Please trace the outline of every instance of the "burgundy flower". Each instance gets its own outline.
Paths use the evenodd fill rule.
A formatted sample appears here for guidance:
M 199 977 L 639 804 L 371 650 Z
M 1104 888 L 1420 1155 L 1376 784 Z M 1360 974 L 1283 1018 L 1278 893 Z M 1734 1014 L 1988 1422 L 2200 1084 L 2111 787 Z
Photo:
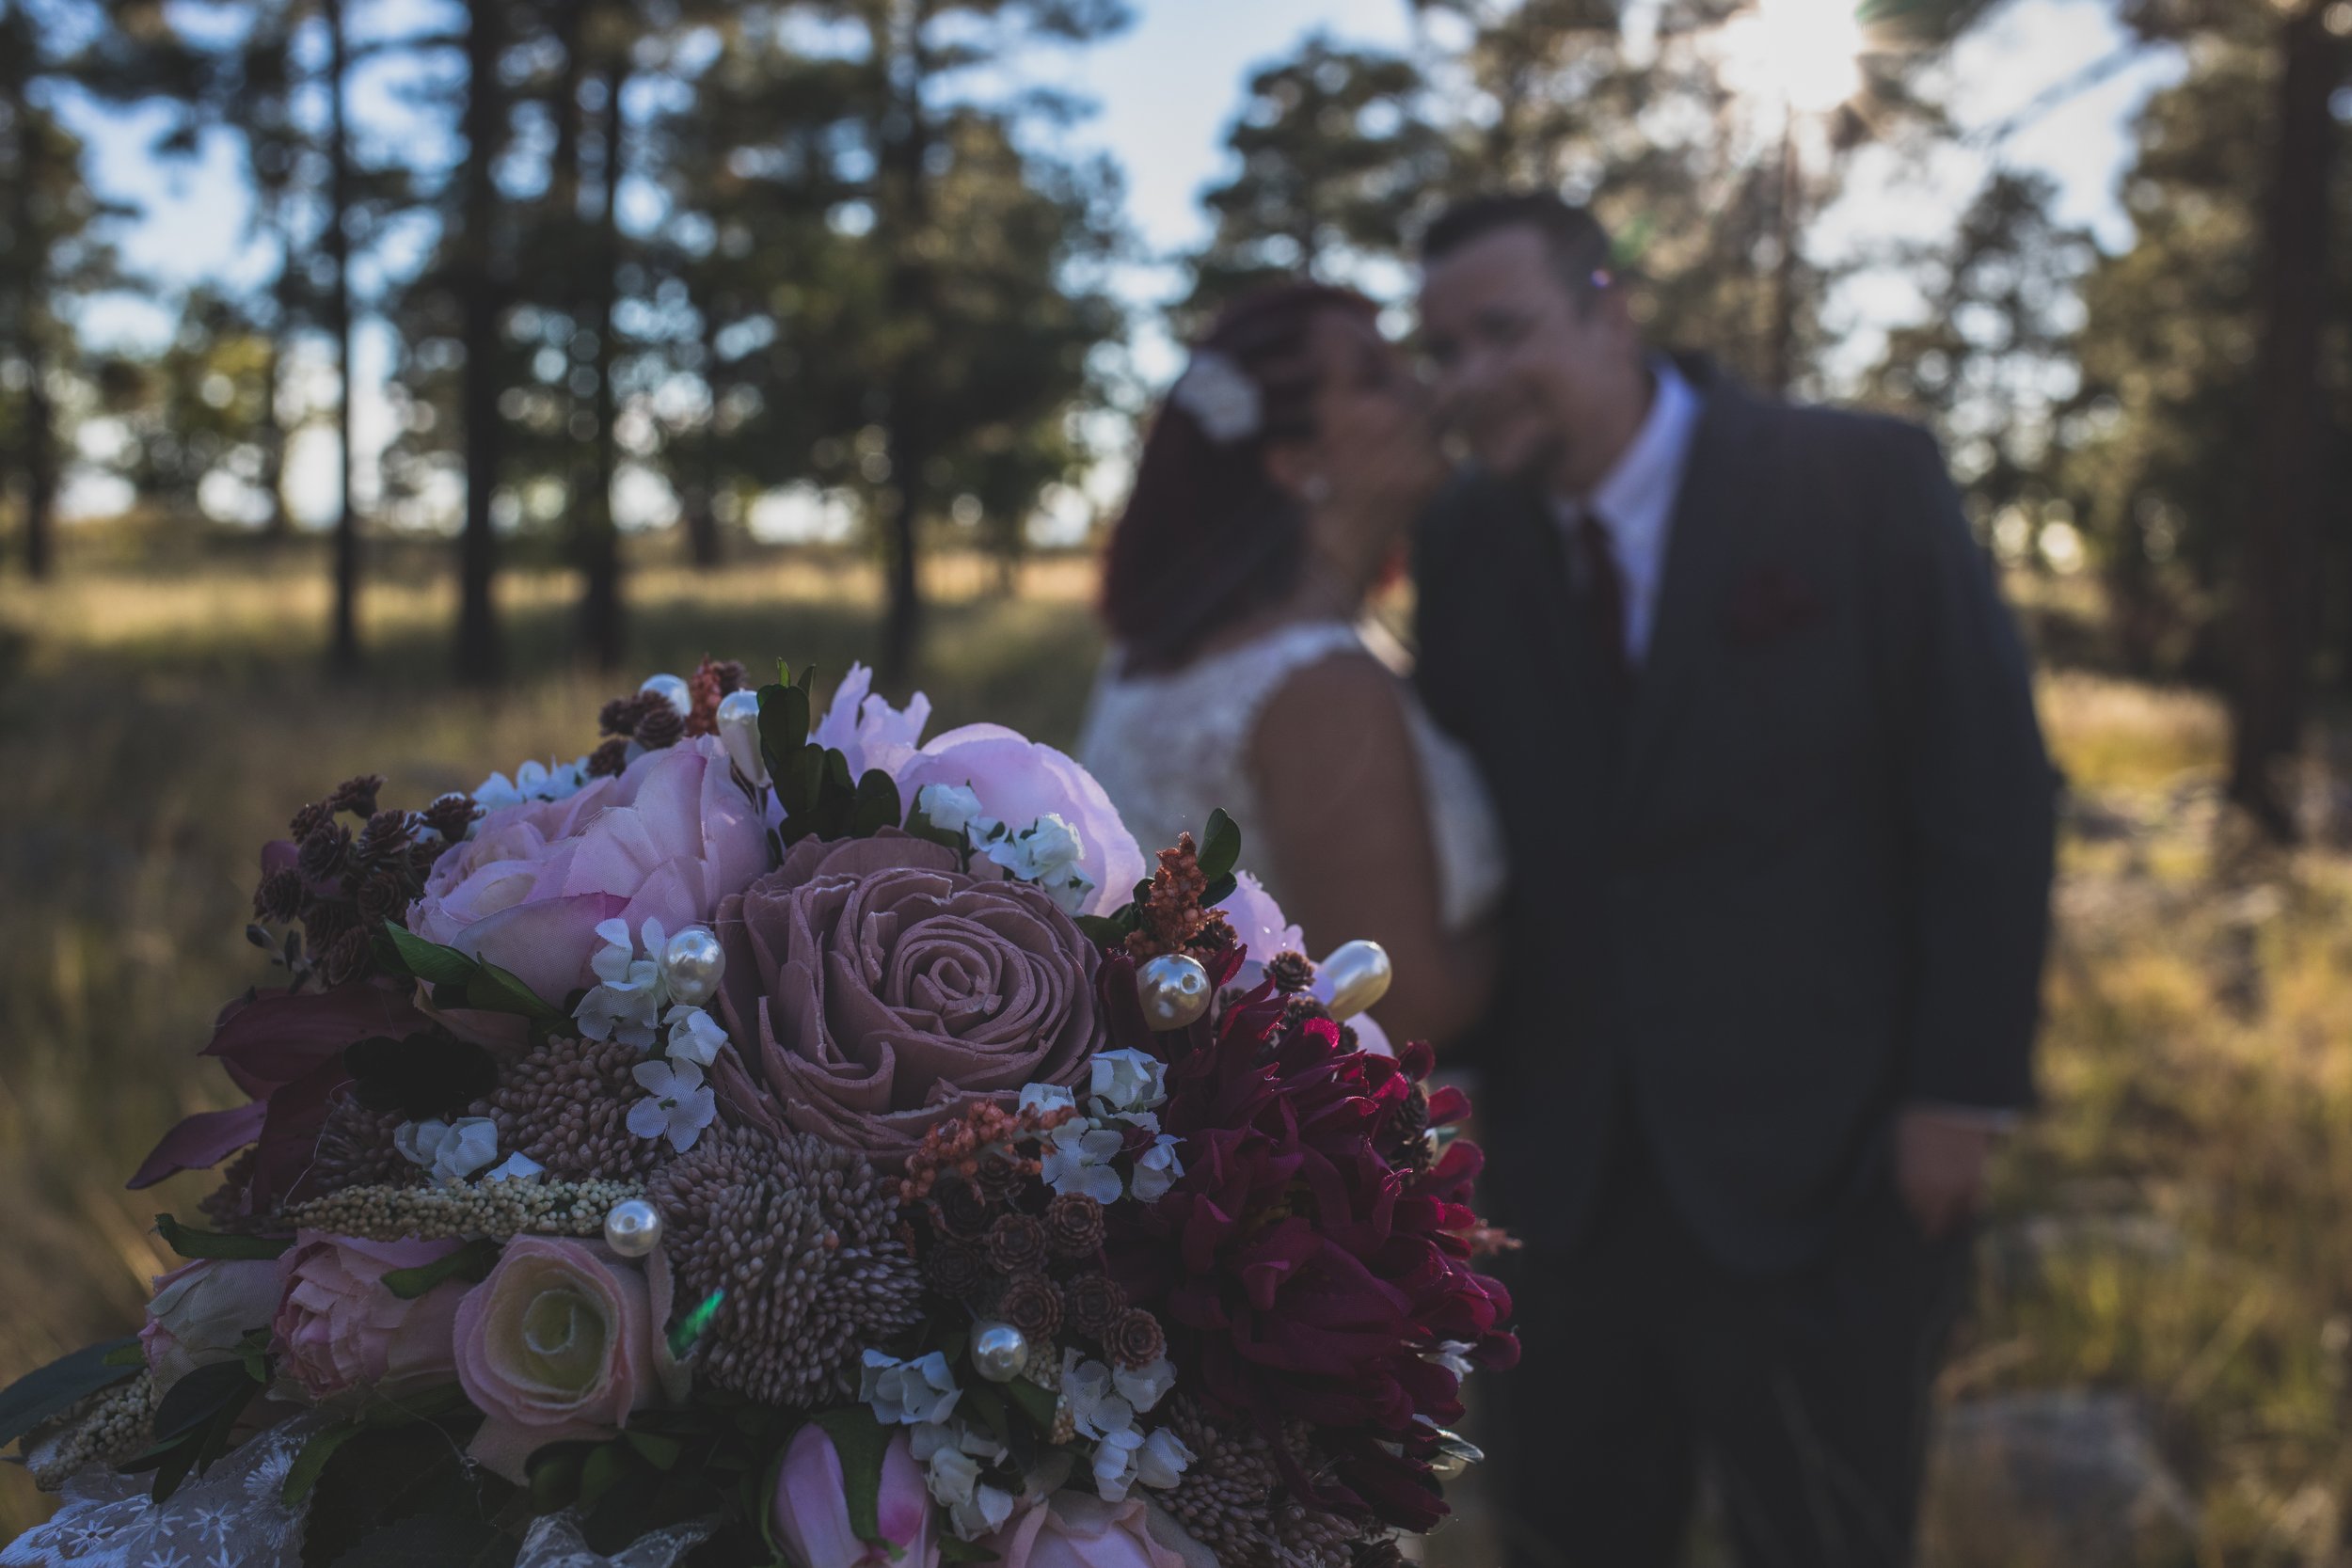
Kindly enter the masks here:
M 1433 1165 L 1409 1147 L 1430 1123 L 1456 1118 L 1467 1107 L 1449 1090 L 1423 1100 L 1418 1084 L 1433 1063 L 1427 1047 L 1408 1047 L 1401 1060 L 1341 1050 L 1339 1027 L 1327 1019 L 1286 1022 L 1281 998 L 1264 985 L 1227 1013 L 1212 1042 L 1173 1064 L 1161 1124 L 1182 1138 L 1185 1174 L 1140 1224 L 1113 1233 L 1112 1266 L 1134 1302 L 1158 1316 L 1193 1392 L 1226 1413 L 1252 1418 L 1268 1432 L 1294 1418 L 1316 1427 L 1334 1464 L 1329 1481 L 1292 1481 L 1325 1505 L 1362 1508 L 1401 1528 L 1426 1529 L 1447 1512 L 1431 1478 L 1429 1428 L 1462 1417 L 1457 1378 L 1429 1356 L 1450 1342 L 1469 1346 L 1471 1360 L 1500 1367 L 1517 1359 L 1505 1291 L 1467 1265 L 1475 1215 L 1467 1201 L 1481 1156 L 1459 1140 Z

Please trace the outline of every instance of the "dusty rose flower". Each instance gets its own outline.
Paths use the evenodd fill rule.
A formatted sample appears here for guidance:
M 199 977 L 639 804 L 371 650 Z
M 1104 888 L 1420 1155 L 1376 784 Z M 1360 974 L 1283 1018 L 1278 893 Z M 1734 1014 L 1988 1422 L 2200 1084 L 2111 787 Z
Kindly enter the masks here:
M 703 736 L 642 755 L 621 771 L 560 800 L 529 800 L 488 813 L 472 838 L 444 852 L 406 920 L 415 933 L 512 971 L 544 1000 L 560 1006 L 572 990 L 595 984 L 590 960 L 599 945 L 596 927 L 616 917 L 637 931 L 651 917 L 672 932 L 708 919 L 721 898 L 741 888 L 767 865 L 766 831 L 749 798 L 733 781 L 723 748 L 716 737 Z
M 937 1568 L 941 1554 L 935 1538 L 934 1518 L 922 1467 L 914 1461 L 904 1431 L 892 1435 L 882 1461 L 875 1523 L 887 1546 L 858 1538 L 849 1516 L 845 1476 L 837 1450 L 822 1428 L 812 1421 L 803 1426 L 789 1444 L 777 1475 L 772 1519 L 777 1540 L 788 1548 L 791 1560 L 807 1568 Z
M 1188 1563 L 1215 1560 L 1189 1539 L 1173 1520 L 1137 1497 L 1114 1505 L 1078 1492 L 1062 1492 L 1025 1513 L 985 1544 L 997 1554 L 1000 1568 L 1187 1568 Z
M 298 1229 L 294 1243 L 276 1262 L 282 1291 L 271 1327 L 281 1372 L 315 1400 L 360 1388 L 385 1394 L 445 1380 L 452 1370 L 452 1326 L 467 1287 L 459 1280 L 445 1281 L 415 1300 L 402 1300 L 382 1282 L 384 1275 L 434 1262 L 461 1244 L 454 1241 L 381 1243 Z
M 253 1329 L 268 1327 L 275 1315 L 281 1291 L 279 1267 L 276 1259 L 198 1259 L 152 1279 L 154 1292 L 138 1339 L 159 1395 L 198 1366 L 233 1358 L 240 1341 Z
M 1082 1082 L 1097 1037 L 1095 978 L 1100 955 L 1046 895 L 1030 886 L 960 873 L 953 850 L 893 832 L 876 838 L 795 845 L 783 866 L 723 904 L 715 926 L 728 953 L 720 1005 L 734 1044 L 714 1063 L 713 1077 L 726 1116 L 774 1131 L 788 1128 L 861 1150 L 878 1169 L 898 1172 L 926 1132 L 977 1099 L 1013 1108 L 1025 1084 Z
M 660 1397 L 653 1339 L 657 1332 L 646 1276 L 581 1242 L 524 1235 L 509 1243 L 489 1275 L 466 1296 L 456 1314 L 456 1372 L 467 1396 L 487 1418 L 469 1452 L 495 1472 L 520 1481 L 529 1454 L 550 1443 L 613 1437 L 632 1410 Z

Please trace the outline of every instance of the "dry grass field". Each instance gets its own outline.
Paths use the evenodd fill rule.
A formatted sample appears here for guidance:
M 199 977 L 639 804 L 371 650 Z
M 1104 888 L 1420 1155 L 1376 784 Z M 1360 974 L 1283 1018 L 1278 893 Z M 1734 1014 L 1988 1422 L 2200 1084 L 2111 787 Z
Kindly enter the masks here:
M 2026 1390 L 2125 1395 L 2178 1490 L 2171 1513 L 2135 1537 L 2119 1513 L 2094 1560 L 2208 1564 L 2342 1564 L 2352 1472 L 2345 1394 L 2352 1303 L 2352 857 L 2321 847 L 2280 858 L 2246 853 L 2214 800 L 2222 721 L 2208 699 L 2061 673 L 2044 683 L 2044 716 L 2076 791 L 2052 979 L 2045 1110 L 2005 1158 L 1977 1313 L 1946 1382 L 1957 1408 L 1995 1411 Z M 503 595 L 514 677 L 495 698 L 469 692 L 447 671 L 450 586 L 420 570 L 370 593 L 363 674 L 333 682 L 316 665 L 326 603 L 313 557 L 278 562 L 85 564 L 50 588 L 0 584 L 0 1380 L 136 1320 L 148 1276 L 168 1263 L 146 1227 L 152 1211 L 192 1206 L 200 1179 L 134 1196 L 119 1183 L 163 1126 L 230 1092 L 191 1055 L 220 1003 L 263 972 L 242 934 L 258 847 L 298 803 L 357 770 L 386 772 L 389 801 L 416 801 L 530 756 L 574 755 L 592 742 L 595 707 L 615 686 L 565 661 L 569 583 L 519 574 Z M 1074 729 L 1097 650 L 1084 562 L 1040 563 L 1005 594 L 992 566 L 951 560 L 940 567 L 925 681 L 944 724 L 990 716 L 1066 743 Z M 686 670 L 702 652 L 818 664 L 824 683 L 874 648 L 879 585 L 862 565 L 770 557 L 706 576 L 651 567 L 631 582 L 636 668 Z M 1930 1534 L 1938 1568 L 2094 1561 L 2084 1547 L 2051 1547 L 2000 1472 L 1953 1464 L 1943 1468 Z M 0 1540 L 40 1515 L 40 1499 L 15 1471 L 0 1471 Z M 1431 1556 L 1465 1567 L 1478 1556 L 1475 1521 Z

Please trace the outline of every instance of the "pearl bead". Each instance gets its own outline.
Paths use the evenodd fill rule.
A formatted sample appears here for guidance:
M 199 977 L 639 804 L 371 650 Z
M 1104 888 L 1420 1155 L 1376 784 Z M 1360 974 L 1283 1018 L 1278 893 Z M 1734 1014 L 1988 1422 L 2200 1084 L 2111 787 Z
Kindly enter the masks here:
M 674 674 L 660 673 L 647 678 L 640 688 L 641 693 L 658 693 L 666 699 L 681 719 L 691 716 L 692 705 L 691 688 L 683 678 Z
M 1335 1020 L 1344 1020 L 1363 1012 L 1378 1002 L 1390 988 L 1394 974 L 1390 957 L 1377 942 L 1360 940 L 1343 943 L 1319 962 L 1318 976 L 1329 984 L 1331 993 L 1326 1006 Z
M 1010 1324 L 997 1322 L 984 1322 L 976 1325 L 971 1343 L 971 1358 L 975 1369 L 983 1378 L 995 1383 L 1008 1383 L 1025 1367 L 1029 1356 L 1029 1346 L 1023 1332 Z
M 625 1258 L 640 1258 L 649 1255 L 660 1244 L 663 1228 L 662 1216 L 653 1204 L 642 1198 L 631 1198 L 615 1205 L 607 1214 L 604 1224 L 604 1236 L 607 1245 Z
M 771 782 L 760 744 L 758 730 L 759 701 L 756 692 L 742 689 L 723 698 L 716 711 L 717 727 L 724 749 L 737 772 L 755 786 L 764 786 Z
M 1142 1008 L 1149 1027 L 1157 1033 L 1186 1027 L 1204 1014 L 1211 1001 L 1211 983 L 1204 967 L 1189 956 L 1174 954 L 1152 958 L 1137 969 L 1137 983 Z
M 690 927 L 670 937 L 660 957 L 661 969 L 673 1003 L 691 1006 L 704 1006 L 716 994 L 724 970 L 725 957 L 723 947 L 708 927 Z
M 1454 1433 L 1441 1430 L 1438 1433 L 1438 1450 L 1431 1462 L 1432 1473 L 1441 1480 L 1451 1480 L 1459 1476 L 1472 1464 L 1482 1463 L 1485 1458 L 1483 1451 Z

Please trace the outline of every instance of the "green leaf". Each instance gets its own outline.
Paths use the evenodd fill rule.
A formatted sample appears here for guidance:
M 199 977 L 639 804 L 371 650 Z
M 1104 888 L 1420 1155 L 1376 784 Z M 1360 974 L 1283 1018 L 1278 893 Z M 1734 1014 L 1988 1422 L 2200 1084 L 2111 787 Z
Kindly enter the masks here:
M 327 1463 L 342 1445 L 367 1429 L 363 1422 L 354 1420 L 328 1427 L 313 1434 L 305 1444 L 287 1471 L 280 1492 L 280 1500 L 289 1510 L 297 1507 L 315 1486 Z
M 887 1544 L 878 1527 L 878 1502 L 882 1465 L 890 1437 L 866 1405 L 861 1404 L 825 1412 L 812 1418 L 833 1441 L 843 1471 L 848 1513 L 852 1530 L 862 1540 L 874 1544 Z
M 214 1233 L 181 1225 L 169 1212 L 157 1215 L 155 1228 L 166 1243 L 181 1256 L 187 1259 L 275 1259 L 292 1245 L 292 1238 Z
M 477 1008 L 510 1013 L 551 1022 L 564 1021 L 568 1015 L 540 998 L 518 976 L 499 966 L 485 962 L 480 965 L 474 978 L 464 987 L 468 1004 Z
M 1197 855 L 1199 870 L 1213 884 L 1232 871 L 1237 864 L 1242 847 L 1240 829 L 1222 808 L 1216 808 L 1210 814 Z
M 676 1439 L 637 1430 L 624 1431 L 623 1437 L 637 1453 L 657 1470 L 666 1473 L 675 1468 L 683 1453 L 684 1445 Z
M 1214 907 L 1222 903 L 1238 890 L 1237 878 L 1230 874 L 1211 880 L 1199 900 L 1205 907 Z
M 898 828 L 903 818 L 900 796 L 895 782 L 889 774 L 880 769 L 870 769 L 857 782 L 851 832 L 853 836 L 871 836 L 884 828 Z
M 334 1560 L 332 1568 L 511 1568 L 519 1552 L 520 1543 L 485 1520 L 430 1514 L 401 1519 L 371 1533 Z
M 1000 1560 L 997 1553 L 976 1542 L 965 1542 L 951 1531 L 944 1531 L 939 1534 L 937 1541 L 943 1561 L 966 1563 L 990 1562 Z
M 586 1449 L 579 1444 L 558 1444 L 539 1449 L 525 1461 L 533 1510 L 539 1513 L 554 1513 L 573 1503 L 579 1493 Z
M 144 1367 L 136 1338 L 124 1338 L 85 1347 L 15 1381 L 0 1393 L 0 1447 L 7 1446 L 57 1417 L 87 1396 L 124 1382 Z M 127 1365 L 115 1359 L 127 1352 L 133 1358 Z
M 1005 1394 L 1028 1420 L 1041 1432 L 1051 1432 L 1055 1423 L 1057 1397 L 1053 1391 L 1046 1389 L 1025 1377 L 1017 1377 L 1001 1386 Z
M 477 961 L 457 950 L 427 941 L 388 919 L 383 927 L 409 975 L 431 983 L 465 986 L 478 970 Z
M 999 1442 L 1009 1445 L 1010 1433 L 1005 1400 L 996 1387 L 981 1383 L 973 1383 L 964 1388 L 961 1404 L 977 1414 L 990 1434 Z
M 628 1447 L 617 1439 L 598 1444 L 588 1451 L 581 1468 L 578 1505 L 584 1511 L 593 1510 L 605 1495 L 628 1474 Z
M 180 1378 L 158 1402 L 152 1423 L 153 1439 L 158 1448 L 200 1430 L 223 1408 L 234 1402 L 239 1408 L 257 1387 L 241 1361 L 226 1361 L 200 1366 Z
M 781 780 L 786 765 L 807 746 L 810 723 L 809 693 L 795 686 L 775 684 L 763 687 L 759 692 L 758 733 L 771 772 Z
M 416 1517 L 488 1521 L 510 1500 L 516 1488 L 466 1460 L 465 1445 L 477 1419 L 469 1414 L 444 1421 L 417 1421 L 396 1426 L 370 1425 L 329 1455 L 313 1490 L 301 1548 L 305 1568 L 329 1568 L 373 1534 L 397 1521 Z
M 1089 941 L 1099 946 L 1108 947 L 1120 945 L 1134 926 L 1118 914 L 1106 917 L 1082 914 L 1074 917 L 1074 923 Z
M 447 1279 L 458 1277 L 476 1282 L 485 1277 L 497 1262 L 501 1250 L 500 1244 L 487 1237 L 476 1238 L 441 1258 L 426 1264 L 385 1273 L 381 1281 L 395 1297 L 405 1300 L 418 1299 Z
M 120 1342 L 103 1357 L 103 1364 L 110 1367 L 137 1368 L 145 1365 L 144 1351 L 135 1339 Z

